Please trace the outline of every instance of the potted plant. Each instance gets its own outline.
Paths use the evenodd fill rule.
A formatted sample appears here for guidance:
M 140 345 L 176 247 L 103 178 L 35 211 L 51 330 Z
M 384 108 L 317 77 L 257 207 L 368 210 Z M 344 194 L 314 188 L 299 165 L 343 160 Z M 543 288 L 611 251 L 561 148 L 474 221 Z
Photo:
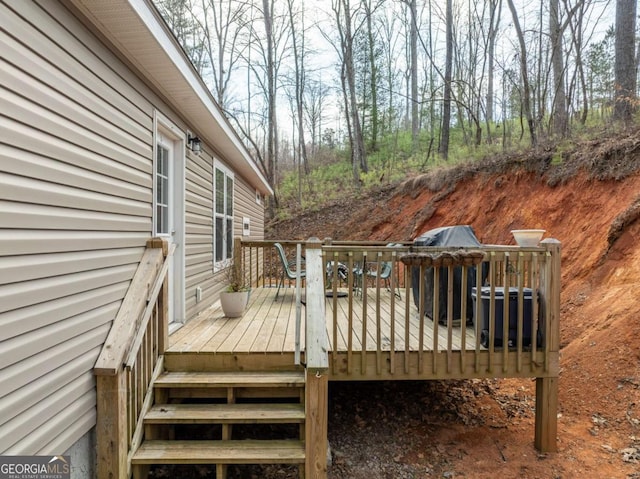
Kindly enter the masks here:
M 246 282 L 244 272 L 241 267 L 232 264 L 226 271 L 227 286 L 225 290 L 220 293 L 220 298 L 221 306 L 226 317 L 233 318 L 241 317 L 245 310 L 249 300 L 250 288 Z

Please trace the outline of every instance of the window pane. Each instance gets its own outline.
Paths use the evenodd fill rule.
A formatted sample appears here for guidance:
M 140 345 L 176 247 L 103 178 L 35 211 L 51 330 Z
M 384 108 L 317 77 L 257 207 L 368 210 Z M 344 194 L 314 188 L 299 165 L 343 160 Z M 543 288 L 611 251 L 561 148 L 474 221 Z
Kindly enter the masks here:
M 159 174 L 156 178 L 156 203 L 158 204 L 162 204 L 163 202 L 162 180 L 162 178 Z
M 215 222 L 215 261 L 218 262 L 224 260 L 223 253 L 224 226 L 223 219 L 219 217 L 216 217 Z
M 169 234 L 169 150 L 158 143 L 157 148 L 157 155 L 155 164 L 156 176 L 155 189 L 156 215 L 155 219 L 156 225 L 156 229 L 155 234 Z
M 226 206 L 226 213 L 229 217 L 233 215 L 233 180 L 231 177 L 227 177 Z
M 226 235 L 227 240 L 226 257 L 228 259 L 232 258 L 233 254 L 233 220 L 231 219 L 227 219 L 226 222 L 227 226 Z
M 166 176 L 163 180 L 162 184 L 163 188 L 163 204 L 167 205 L 168 207 L 169 203 L 169 180 Z
M 162 162 L 163 154 L 163 150 L 162 146 L 158 144 L 157 146 L 156 167 L 156 173 L 159 175 L 165 174 L 164 173 Z
M 156 234 L 164 234 L 168 233 L 167 228 L 167 208 L 161 205 L 156 205 Z
M 215 209 L 216 213 L 224 214 L 225 210 L 224 199 L 225 201 L 224 185 L 225 187 L 225 174 L 220 170 L 216 168 L 215 189 L 215 196 L 216 202 Z
M 162 224 L 163 226 L 161 232 L 163 234 L 169 234 L 169 211 L 168 207 L 164 206 L 162 208 L 162 214 L 161 216 L 162 220 Z

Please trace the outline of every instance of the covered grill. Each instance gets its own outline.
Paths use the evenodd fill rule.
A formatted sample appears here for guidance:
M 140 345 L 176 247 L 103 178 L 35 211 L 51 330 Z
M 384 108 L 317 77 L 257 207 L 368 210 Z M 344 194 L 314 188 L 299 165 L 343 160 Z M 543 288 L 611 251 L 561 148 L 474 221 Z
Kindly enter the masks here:
M 414 240 L 414 246 L 429 246 L 463 248 L 472 248 L 481 246 L 471 226 L 465 225 L 459 225 L 438 228 L 428 231 Z M 465 321 L 469 324 L 473 319 L 472 296 L 472 288 L 476 286 L 476 266 L 469 267 L 466 284 L 462 285 L 462 266 L 455 266 L 453 270 L 453 318 L 456 323 L 462 320 L 461 301 L 463 293 L 467 298 L 467 305 Z M 440 323 L 446 323 L 448 311 L 447 306 L 448 272 L 449 268 L 440 266 L 439 283 L 437 290 L 439 305 L 438 319 Z M 434 291 L 434 267 L 429 267 L 424 269 L 424 301 L 425 315 L 433 320 Z M 419 283 L 420 267 L 412 267 L 412 289 L 415 306 L 419 308 Z

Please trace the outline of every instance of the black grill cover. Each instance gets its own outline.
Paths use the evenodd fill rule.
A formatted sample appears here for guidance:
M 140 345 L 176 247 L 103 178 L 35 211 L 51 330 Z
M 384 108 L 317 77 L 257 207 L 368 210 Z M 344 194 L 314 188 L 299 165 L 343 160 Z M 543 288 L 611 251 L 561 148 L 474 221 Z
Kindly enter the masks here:
M 414 240 L 414 246 L 427 246 L 472 248 L 481 246 L 471 226 L 465 225 L 458 225 L 438 228 L 428 231 Z M 466 321 L 470 322 L 473 317 L 472 297 L 471 293 L 476 281 L 476 267 L 469 267 L 466 285 L 462 286 L 462 266 L 456 266 L 453 271 L 453 297 L 453 320 L 461 320 L 461 295 L 466 293 L 467 301 Z M 447 315 L 447 298 L 448 268 L 440 267 L 439 296 L 439 322 L 446 323 Z M 425 314 L 433 320 L 434 271 L 431 267 L 425 269 L 425 285 L 424 289 L 425 305 Z M 415 305 L 419 308 L 419 283 L 420 267 L 412 267 L 412 290 Z

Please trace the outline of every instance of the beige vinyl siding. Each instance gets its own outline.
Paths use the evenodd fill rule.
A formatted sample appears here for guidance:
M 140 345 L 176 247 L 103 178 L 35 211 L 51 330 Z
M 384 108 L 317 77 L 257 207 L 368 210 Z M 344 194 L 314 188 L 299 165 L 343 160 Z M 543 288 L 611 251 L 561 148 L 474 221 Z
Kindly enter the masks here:
M 143 80 L 88 28 L 61 2 L 46 0 L 0 0 L 0 227 L 0 454 L 61 454 L 95 425 L 95 385 L 91 370 L 152 232 L 154 115 L 156 110 L 183 131 L 208 125 L 187 125 L 181 115 L 171 110 L 147 79 Z M 217 300 L 223 276 L 213 274 L 213 168 L 216 145 L 204 145 L 205 151 L 199 158 L 189 153 L 185 161 L 185 289 L 186 319 L 191 318 Z M 236 173 L 234 234 L 242 234 L 242 216 L 251 216 L 251 238 L 262 238 L 264 223 L 262 206 L 255 203 L 255 190 Z M 200 286 L 203 300 L 196 303 L 196 290 Z
M 0 398 L 0 423 L 4 425 L 14 417 L 46 400 L 51 394 L 72 381 L 82 376 L 87 373 L 91 375 L 90 371 L 100 350 L 99 346 L 77 357 L 74 361 L 68 362 L 40 380 L 36 382 L 32 382 L 17 391 L 13 394 Z
M 0 1 L 0 170 L 0 454 L 61 454 L 95 424 L 95 385 L 92 368 L 151 233 L 153 110 L 154 97 L 140 81 L 59 2 Z
M 242 234 L 242 226 L 243 217 L 250 217 L 250 239 L 264 239 L 264 209 L 263 205 L 256 202 L 256 196 L 255 189 L 241 178 L 236 176 L 236 187 L 234 228 L 238 236 Z
M 67 404 L 66 397 L 81 397 L 95 389 L 95 385 L 92 376 L 91 372 L 87 372 L 75 379 L 61 388 L 49 395 L 46 400 L 39 403 L 34 407 L 29 409 L 22 414 L 16 416 L 6 423 L 3 427 L 5 434 L 0 440 L 0 449 L 4 450 L 8 450 L 14 443 L 12 438 L 19 437 L 24 430 L 32 431 L 41 425 L 40 416 L 44 414 L 51 413 L 56 415 L 63 411 Z
M 204 151 L 200 157 L 189 155 L 186 167 L 186 226 L 187 244 L 185 254 L 186 273 L 185 296 L 186 317 L 192 317 L 212 304 L 215 296 L 213 274 L 213 159 Z M 196 302 L 196 287 L 202 288 L 202 298 L 201 302 Z
M 213 217 L 212 213 L 213 199 L 213 161 L 206 153 L 200 157 L 189 158 L 187 165 L 187 186 L 186 225 L 187 235 L 186 258 L 186 303 L 187 317 L 192 317 L 208 307 L 217 299 L 225 283 L 225 272 L 213 273 Z M 255 188 L 251 186 L 238 174 L 234 174 L 234 237 L 242 236 L 242 217 L 249 217 L 251 224 L 251 239 L 264 239 L 264 207 L 255 200 Z M 202 301 L 196 302 L 196 287 L 202 288 Z M 232 171 L 229 166 L 224 165 Z
M 241 178 L 236 181 L 236 216 L 234 219 L 234 228 L 237 232 L 237 235 L 242 235 L 243 227 L 243 217 L 248 217 L 250 220 L 250 237 L 242 236 L 246 239 L 264 239 L 264 223 L 265 219 L 263 203 L 258 204 L 256 200 L 256 194 L 255 189 Z M 253 261 L 252 270 L 262 272 L 262 268 L 259 262 L 261 257 L 255 255 Z

